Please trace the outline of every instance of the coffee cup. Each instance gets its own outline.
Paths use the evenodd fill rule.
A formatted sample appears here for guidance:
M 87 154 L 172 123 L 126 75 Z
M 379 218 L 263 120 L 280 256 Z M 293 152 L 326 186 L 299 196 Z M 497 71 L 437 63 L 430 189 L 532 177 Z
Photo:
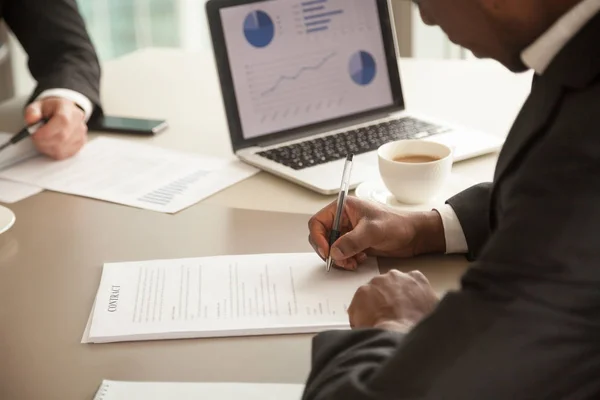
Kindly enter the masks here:
M 437 196 L 446 184 L 450 176 L 453 162 L 452 155 L 452 149 L 440 143 L 422 140 L 400 140 L 385 144 L 378 149 L 379 170 L 382 181 L 390 192 L 399 202 L 407 204 L 420 204 L 429 202 Z

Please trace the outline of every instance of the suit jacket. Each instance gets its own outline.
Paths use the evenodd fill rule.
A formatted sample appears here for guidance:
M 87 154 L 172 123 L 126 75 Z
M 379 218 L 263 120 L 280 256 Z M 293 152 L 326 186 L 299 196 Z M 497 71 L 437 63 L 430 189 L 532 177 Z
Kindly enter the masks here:
M 462 279 L 461 290 L 446 295 L 434 312 L 406 335 L 376 330 L 326 332 L 315 337 L 313 344 L 313 367 L 303 399 L 317 400 L 450 399 L 455 400 L 600 399 L 600 44 L 600 13 L 560 52 L 543 75 L 536 77 L 532 90 L 509 135 L 500 155 L 493 184 L 476 186 L 449 200 L 459 218 L 465 233 L 473 263 Z
M 83 20 L 78 10 L 76 0 L 0 0 L 0 15 L 21 43 L 29 58 L 29 68 L 32 75 L 37 82 L 37 86 L 32 96 L 32 100 L 45 90 L 55 88 L 71 89 L 85 95 L 95 106 L 96 114 L 100 109 L 100 68 L 97 56 L 89 37 Z

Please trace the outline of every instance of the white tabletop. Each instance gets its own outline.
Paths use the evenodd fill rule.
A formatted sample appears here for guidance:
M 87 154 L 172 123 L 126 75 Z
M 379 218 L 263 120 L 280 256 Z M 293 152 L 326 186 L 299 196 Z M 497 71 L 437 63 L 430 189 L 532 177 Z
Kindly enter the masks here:
M 138 138 L 161 146 L 204 154 L 233 157 L 214 60 L 211 53 L 189 53 L 181 50 L 152 48 L 139 51 L 104 64 L 103 70 L 102 98 L 106 114 L 167 119 L 171 129 L 154 138 Z M 506 135 L 530 89 L 531 74 L 512 74 L 494 61 L 421 60 L 401 59 L 400 66 L 405 99 L 408 109 L 462 125 L 501 136 Z M 334 199 L 313 192 L 266 173 L 261 173 L 205 200 L 206 203 L 239 208 L 302 213 L 313 213 Z M 497 155 L 491 155 L 455 164 L 455 172 L 478 181 L 491 180 Z M 20 122 L 21 115 L 16 102 L 0 107 L 0 122 L 6 114 Z

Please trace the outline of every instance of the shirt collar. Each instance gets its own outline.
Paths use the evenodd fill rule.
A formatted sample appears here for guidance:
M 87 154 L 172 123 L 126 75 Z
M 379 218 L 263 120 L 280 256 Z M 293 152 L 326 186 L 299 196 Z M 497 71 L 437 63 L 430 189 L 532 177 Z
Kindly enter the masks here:
M 540 75 L 544 73 L 552 61 L 569 41 L 585 26 L 588 21 L 600 11 L 600 0 L 583 0 L 564 15 L 548 30 L 533 43 L 522 52 L 521 58 L 525 65 L 533 70 Z

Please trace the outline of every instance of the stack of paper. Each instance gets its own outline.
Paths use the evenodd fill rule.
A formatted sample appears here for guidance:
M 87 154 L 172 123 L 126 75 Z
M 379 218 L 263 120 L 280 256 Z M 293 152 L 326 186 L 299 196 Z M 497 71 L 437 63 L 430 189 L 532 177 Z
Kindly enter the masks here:
M 95 343 L 125 341 L 211 337 L 299 333 L 309 333 L 348 327 L 347 309 L 357 288 L 378 274 L 377 259 L 369 259 L 356 273 L 336 269 L 326 272 L 324 262 L 313 253 L 209 257 L 203 258 L 105 264 L 88 328 L 82 341 Z
M 134 399 L 155 400 L 199 400 L 203 399 L 220 400 L 300 400 L 305 386 L 297 384 L 264 384 L 242 383 L 173 383 L 127 382 L 109 381 L 105 379 L 93 400 L 130 400 Z
M 36 157 L 20 163 L 0 172 L 0 177 L 10 180 L 40 187 L 54 191 L 94 198 L 112 202 L 162 212 L 175 213 L 219 191 L 255 174 L 258 170 L 236 160 L 194 155 L 124 140 L 100 137 L 92 141 L 77 155 L 69 159 L 61 161 L 54 161 L 44 157 Z

